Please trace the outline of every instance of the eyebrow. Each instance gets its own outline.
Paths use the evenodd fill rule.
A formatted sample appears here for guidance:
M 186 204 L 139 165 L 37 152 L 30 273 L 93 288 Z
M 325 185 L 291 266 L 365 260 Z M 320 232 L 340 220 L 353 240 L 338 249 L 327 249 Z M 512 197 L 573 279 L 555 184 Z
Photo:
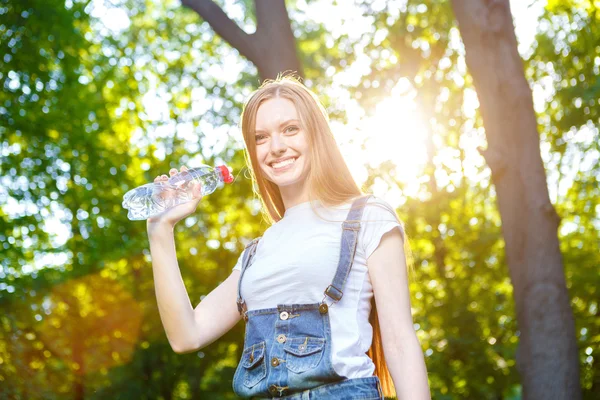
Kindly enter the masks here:
M 290 119 L 281 123 L 279 127 L 281 128 L 282 127 L 285 125 L 290 123 L 291 122 L 299 122 L 299 120 L 295 119 Z M 262 130 L 258 129 L 260 130 L 255 130 L 254 133 L 258 133 L 260 132 L 264 133 L 268 133 L 266 131 Z

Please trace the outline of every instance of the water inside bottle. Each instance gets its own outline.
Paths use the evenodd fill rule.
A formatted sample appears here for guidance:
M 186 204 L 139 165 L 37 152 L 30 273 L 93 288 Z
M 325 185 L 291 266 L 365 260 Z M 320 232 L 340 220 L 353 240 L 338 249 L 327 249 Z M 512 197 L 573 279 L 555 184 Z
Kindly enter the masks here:
M 131 190 L 125 194 L 124 199 L 122 203 L 123 207 L 129 210 L 128 217 L 131 220 L 143 220 L 163 212 L 163 211 L 194 199 L 193 192 L 194 184 L 200 184 L 202 196 L 212 193 L 216 188 L 220 180 L 220 176 L 215 172 L 213 168 L 206 166 L 200 167 L 180 172 L 170 178 L 166 181 L 150 183 Z
M 141 220 L 146 219 L 178 204 L 181 203 L 181 190 L 167 182 L 156 182 L 141 186 L 130 191 L 124 196 L 123 207 L 129 209 L 128 218 L 132 220 Z

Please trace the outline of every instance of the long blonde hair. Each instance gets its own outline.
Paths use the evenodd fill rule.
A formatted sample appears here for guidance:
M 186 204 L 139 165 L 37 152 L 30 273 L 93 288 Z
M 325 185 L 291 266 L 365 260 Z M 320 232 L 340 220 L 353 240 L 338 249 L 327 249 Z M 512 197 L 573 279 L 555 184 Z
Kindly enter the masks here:
M 291 101 L 296 108 L 302 128 L 306 133 L 310 151 L 311 167 L 307 180 L 311 205 L 313 199 L 318 200 L 324 205 L 334 206 L 347 203 L 363 194 L 350 172 L 341 153 L 330 128 L 328 114 L 318 98 L 293 75 L 280 75 L 274 80 L 265 80 L 261 86 L 251 94 L 244 107 L 241 119 L 241 128 L 246 147 L 245 157 L 254 183 L 254 189 L 262 204 L 264 216 L 270 224 L 279 221 L 285 213 L 285 206 L 278 186 L 264 177 L 256 156 L 255 128 L 257 111 L 265 101 L 275 98 L 283 98 Z M 376 306 L 373 298 L 371 314 L 369 320 L 373 327 L 373 342 L 367 354 L 375 364 L 375 373 L 381 382 L 385 397 L 395 397 L 395 389 L 385 361 Z

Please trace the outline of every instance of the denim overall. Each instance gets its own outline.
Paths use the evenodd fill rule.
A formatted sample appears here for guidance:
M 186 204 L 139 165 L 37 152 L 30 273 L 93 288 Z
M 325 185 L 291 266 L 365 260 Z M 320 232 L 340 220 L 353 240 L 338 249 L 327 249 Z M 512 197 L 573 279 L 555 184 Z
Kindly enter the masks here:
M 240 362 L 234 374 L 233 385 L 234 392 L 240 397 L 265 398 L 281 398 L 298 400 L 319 399 L 383 399 L 379 378 L 375 376 L 365 378 L 349 379 L 339 375 L 333 369 L 331 353 L 332 345 L 330 322 L 328 313 L 331 306 L 342 298 L 344 285 L 352 265 L 356 248 L 362 213 L 369 196 L 364 196 L 355 200 L 342 227 L 341 252 L 336 272 L 331 284 L 325 289 L 323 298 L 320 303 L 304 304 L 280 304 L 275 308 L 258 309 L 248 311 L 245 301 L 241 298 L 241 284 L 244 273 L 256 251 L 259 238 L 254 239 L 248 246 L 243 258 L 238 287 L 237 306 L 246 324 L 244 347 Z M 329 306 L 326 302 L 327 296 L 334 301 Z

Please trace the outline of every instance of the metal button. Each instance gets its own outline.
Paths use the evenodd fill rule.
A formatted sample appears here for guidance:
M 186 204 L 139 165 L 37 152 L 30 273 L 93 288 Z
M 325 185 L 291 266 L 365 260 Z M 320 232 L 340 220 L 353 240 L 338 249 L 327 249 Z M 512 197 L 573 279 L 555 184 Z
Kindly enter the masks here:
M 282 320 L 286 320 L 290 317 L 289 316 L 288 312 L 284 311 L 280 313 L 280 319 Z
M 274 367 L 277 367 L 280 363 L 278 358 L 274 357 L 273 357 L 271 361 L 271 365 Z
M 269 386 L 269 391 L 272 395 L 276 395 L 278 394 L 278 390 L 276 385 L 274 384 L 273 384 Z
M 328 312 L 328 308 L 327 304 L 323 303 L 319 306 L 319 312 L 322 314 L 326 314 Z
M 277 341 L 280 343 L 285 343 L 286 341 L 286 336 L 284 334 L 280 334 L 279 336 L 278 334 Z

